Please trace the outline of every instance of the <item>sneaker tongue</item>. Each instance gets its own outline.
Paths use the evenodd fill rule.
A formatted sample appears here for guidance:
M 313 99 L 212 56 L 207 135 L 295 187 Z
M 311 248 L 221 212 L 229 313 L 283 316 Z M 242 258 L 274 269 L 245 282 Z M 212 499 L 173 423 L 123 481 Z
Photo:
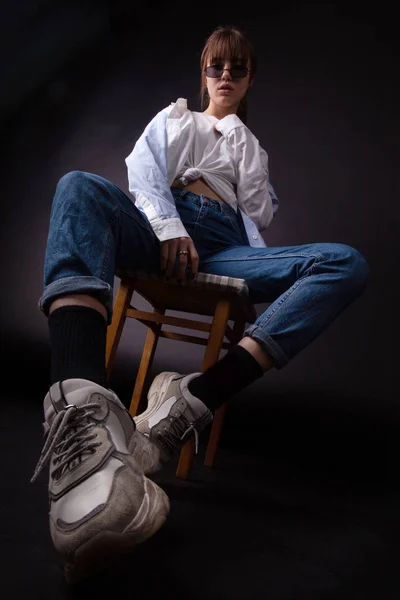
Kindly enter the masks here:
M 103 394 L 107 392 L 107 397 L 113 396 L 113 393 L 109 393 L 101 386 L 89 380 L 77 379 L 70 379 L 62 382 L 58 382 L 51 387 L 44 401 L 45 422 L 44 424 L 45 432 L 50 428 L 57 413 L 69 406 L 74 405 L 78 407 L 82 407 L 89 402 L 95 392 Z M 83 448 L 81 453 L 64 466 L 58 476 L 75 467 L 84 459 L 85 455 L 90 455 L 92 451 L 87 451 Z M 71 428 L 64 434 L 64 442 L 76 433 L 76 428 Z M 80 423 L 84 426 L 87 422 L 87 419 L 83 418 Z
M 44 414 L 46 423 L 50 426 L 56 414 L 69 405 L 82 406 L 86 404 L 93 393 L 97 392 L 104 394 L 107 390 L 101 386 L 91 381 L 83 379 L 70 379 L 62 382 L 58 382 L 52 385 L 44 400 Z M 107 393 L 108 396 L 113 394 Z

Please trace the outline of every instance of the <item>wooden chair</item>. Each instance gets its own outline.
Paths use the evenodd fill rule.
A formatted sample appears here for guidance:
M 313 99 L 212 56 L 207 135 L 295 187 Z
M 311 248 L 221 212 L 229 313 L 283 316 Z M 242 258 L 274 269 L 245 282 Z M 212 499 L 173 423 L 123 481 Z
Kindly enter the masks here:
M 108 328 L 106 356 L 107 374 L 110 376 L 126 318 L 134 318 L 149 327 L 129 409 L 133 417 L 145 410 L 143 402 L 149 386 L 149 375 L 159 337 L 192 343 L 206 345 L 205 352 L 201 368 L 202 373 L 218 360 L 221 349 L 226 349 L 238 343 L 241 338 L 247 322 L 253 323 L 256 317 L 255 310 L 249 298 L 247 285 L 243 279 L 198 273 L 194 280 L 185 280 L 181 284 L 172 280 L 168 282 L 156 275 L 119 273 L 120 283 L 115 302 L 112 322 Z M 213 465 L 221 433 L 227 405 L 225 404 L 215 411 L 214 418 L 208 442 L 204 464 L 209 467 Z M 177 478 L 187 479 L 194 456 L 194 440 L 189 440 L 182 449 L 176 473 Z M 130 304 L 134 291 L 148 301 L 153 308 L 152 312 L 139 310 Z M 162 330 L 163 324 L 208 333 L 207 338 Z M 198 315 L 212 316 L 211 322 L 166 315 L 169 310 Z M 228 321 L 233 321 L 233 326 L 228 325 Z

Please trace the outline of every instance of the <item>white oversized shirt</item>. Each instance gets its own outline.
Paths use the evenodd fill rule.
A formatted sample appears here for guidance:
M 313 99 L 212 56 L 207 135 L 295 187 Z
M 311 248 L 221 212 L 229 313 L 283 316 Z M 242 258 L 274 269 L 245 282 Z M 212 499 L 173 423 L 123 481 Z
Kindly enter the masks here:
M 128 169 L 129 191 L 133 195 L 136 206 L 145 213 L 158 239 L 162 241 L 178 237 L 189 237 L 176 209 L 170 186 L 177 177 L 185 184 L 201 177 L 221 198 L 235 210 L 240 209 L 250 246 L 266 246 L 260 232 L 268 227 L 278 207 L 278 201 L 269 179 L 267 155 L 254 135 L 234 113 L 221 119 L 189 110 L 186 99 L 180 98 L 176 102 L 165 108 L 154 117 L 136 143 L 131 153 L 125 160 Z

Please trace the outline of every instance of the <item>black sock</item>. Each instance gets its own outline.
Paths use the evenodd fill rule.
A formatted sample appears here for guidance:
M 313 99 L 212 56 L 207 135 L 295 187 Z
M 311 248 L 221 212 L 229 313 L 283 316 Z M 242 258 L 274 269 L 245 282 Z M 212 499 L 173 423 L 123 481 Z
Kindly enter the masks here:
M 255 358 L 246 350 L 241 346 L 237 345 L 231 350 L 220 360 L 201 375 L 191 380 L 188 386 L 190 392 L 204 403 L 209 409 L 213 411 L 220 406 L 229 400 L 248 385 L 264 374 L 263 370 Z
M 87 307 L 75 305 L 59 307 L 48 316 L 51 350 L 51 384 L 60 381 L 72 378 L 79 378 L 91 380 L 103 386 L 106 384 L 105 354 L 107 326 L 105 319 L 97 310 Z

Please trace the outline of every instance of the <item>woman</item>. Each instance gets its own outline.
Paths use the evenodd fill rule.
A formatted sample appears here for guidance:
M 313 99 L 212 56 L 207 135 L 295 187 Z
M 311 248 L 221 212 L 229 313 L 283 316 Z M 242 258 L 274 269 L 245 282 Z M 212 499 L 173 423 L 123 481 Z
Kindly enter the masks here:
M 58 182 L 52 209 L 45 263 L 45 288 L 39 305 L 48 318 L 52 352 L 51 387 L 44 401 L 46 441 L 34 478 L 47 460 L 51 460 L 49 491 L 51 532 L 56 548 L 66 556 L 66 577 L 71 582 L 86 575 L 94 559 L 97 565 L 153 534 L 164 523 L 170 507 L 165 493 L 143 474 L 155 470 L 175 455 L 191 435 L 196 435 L 211 421 L 213 410 L 273 367 L 282 368 L 321 332 L 365 289 L 369 266 L 355 249 L 341 244 L 314 244 L 273 248 L 266 247 L 260 232 L 268 227 L 279 204 L 269 179 L 267 154 L 246 124 L 246 93 L 255 80 L 256 59 L 252 45 L 238 28 L 226 27 L 215 30 L 205 44 L 201 58 L 202 112 L 191 111 L 183 98 L 160 111 L 148 125 L 126 160 L 132 202 L 117 186 L 97 175 L 81 172 L 68 173 Z M 195 277 L 198 271 L 246 279 L 254 303 L 272 303 L 248 329 L 240 343 L 204 374 L 163 373 L 155 379 L 150 389 L 148 409 L 136 419 L 136 426 L 114 393 L 107 388 L 104 359 L 107 322 L 111 322 L 113 277 L 117 268 L 160 271 L 168 278 Z

